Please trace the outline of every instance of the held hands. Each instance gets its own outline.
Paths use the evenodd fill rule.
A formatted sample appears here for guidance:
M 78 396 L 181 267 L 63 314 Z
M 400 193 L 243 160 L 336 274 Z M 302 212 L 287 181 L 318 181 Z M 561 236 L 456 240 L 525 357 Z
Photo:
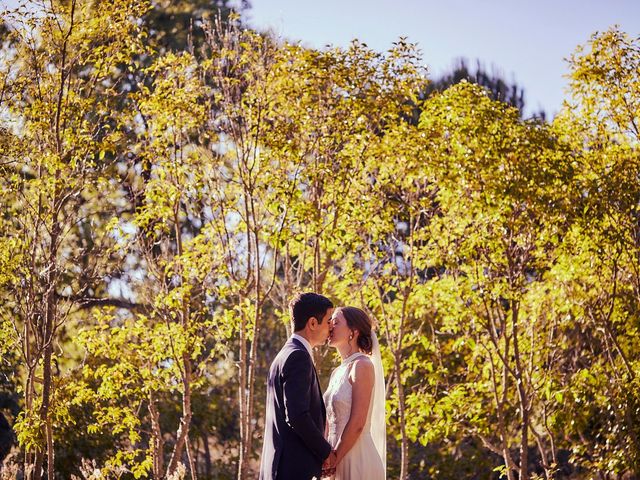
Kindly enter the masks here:
M 332 450 L 329 455 L 325 460 L 322 467 L 322 471 L 321 475 L 323 478 L 331 476 L 335 474 L 337 463 L 337 455 L 335 450 Z

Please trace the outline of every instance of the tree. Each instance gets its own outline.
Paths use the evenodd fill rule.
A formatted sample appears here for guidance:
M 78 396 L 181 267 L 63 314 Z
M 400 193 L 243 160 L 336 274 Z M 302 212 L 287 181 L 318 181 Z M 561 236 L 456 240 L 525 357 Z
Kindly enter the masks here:
M 616 29 L 597 34 L 571 58 L 571 98 L 553 124 L 521 119 L 522 90 L 461 65 L 459 71 L 424 94 L 426 81 L 417 49 L 402 38 L 383 54 L 355 41 L 346 49 L 311 50 L 247 30 L 221 1 L 221 16 L 198 22 L 212 2 L 144 4 L 119 0 L 115 3 L 57 2 L 4 14 L 0 79 L 0 407 L 17 434 L 20 468 L 12 464 L 4 476 L 47 477 L 248 478 L 255 469 L 264 401 L 260 378 L 288 331 L 286 305 L 296 290 L 320 290 L 340 304 L 359 304 L 376 320 L 387 376 L 390 474 L 405 478 L 564 478 L 574 476 L 608 479 L 637 474 L 640 451 L 637 336 L 640 283 L 638 112 L 639 43 Z M 316 359 L 322 377 L 332 367 L 330 354 Z
M 55 463 L 53 423 L 59 412 L 58 387 L 60 370 L 55 346 L 64 327 L 73 317 L 75 308 L 87 294 L 92 295 L 92 279 L 100 277 L 106 260 L 112 260 L 110 250 L 113 242 L 103 215 L 107 203 L 96 201 L 110 198 L 107 171 L 120 137 L 116 110 L 112 108 L 117 95 L 113 88 L 97 92 L 95 86 L 109 79 L 112 71 L 126 66 L 133 53 L 143 50 L 134 19 L 145 11 L 145 3 L 124 1 L 98 6 L 73 1 L 66 4 L 51 3 L 42 10 L 8 12 L 3 21 L 10 26 L 13 43 L 4 65 L 3 107 L 8 115 L 4 117 L 2 162 L 3 194 L 8 209 L 3 212 L 3 237 L 9 239 L 12 255 L 10 269 L 3 277 L 2 316 L 12 328 L 8 333 L 11 344 L 18 344 L 26 373 L 23 389 L 25 397 L 24 409 L 15 425 L 20 443 L 25 448 L 24 473 L 30 478 L 41 478 L 45 459 L 48 478 L 53 479 Z
M 538 425 L 544 425 L 545 406 L 544 389 L 549 387 L 549 379 L 540 376 L 539 368 L 548 354 L 544 340 L 552 327 L 536 308 L 538 283 L 543 281 L 545 272 L 553 265 L 557 240 L 564 232 L 564 213 L 554 194 L 556 188 L 571 180 L 564 159 L 555 153 L 562 150 L 548 130 L 534 122 L 522 122 L 516 109 L 492 100 L 483 89 L 463 82 L 430 99 L 422 112 L 421 127 L 432 143 L 439 212 L 432 226 L 431 235 L 439 245 L 442 273 L 433 279 L 431 288 L 437 302 L 433 309 L 435 331 L 442 331 L 443 340 L 432 339 L 440 344 L 446 362 L 437 375 L 448 373 L 444 384 L 435 383 L 442 391 L 425 407 L 435 415 L 434 421 L 455 415 L 455 424 L 464 432 L 481 440 L 485 447 L 504 458 L 506 477 L 530 478 L 529 445 L 535 437 L 547 479 L 553 474 L 553 466 L 547 460 L 547 444 L 553 444 L 552 431 L 538 431 Z M 444 432 L 450 429 L 451 422 L 443 422 Z M 455 360 L 464 355 L 465 364 Z M 432 432 L 424 439 L 434 438 Z
M 464 81 L 479 85 L 487 89 L 492 99 L 506 103 L 518 109 L 523 115 L 525 104 L 525 94 L 524 89 L 514 82 L 510 83 L 505 80 L 499 72 L 495 71 L 489 73 L 479 60 L 476 65 L 475 72 L 470 68 L 466 59 L 460 58 L 454 65 L 451 71 L 428 83 L 422 94 L 423 98 L 430 96 L 435 92 L 441 92 L 445 90 L 449 87 Z M 539 118 L 545 121 L 546 115 L 544 110 L 533 114 L 533 118 Z
M 557 275 L 556 290 L 566 304 L 574 306 L 569 310 L 575 322 L 582 326 L 576 337 L 583 348 L 581 358 L 566 381 L 573 402 L 567 402 L 564 420 L 576 445 L 576 461 L 588 469 L 608 472 L 600 476 L 630 473 L 637 474 L 640 470 L 640 438 L 636 419 L 639 406 L 637 356 L 632 345 L 637 328 L 633 320 L 637 315 L 638 267 L 640 240 L 638 209 L 640 198 L 637 182 L 638 175 L 639 103 L 637 89 L 639 84 L 640 43 L 615 28 L 593 35 L 587 45 L 578 48 L 571 58 L 570 97 L 554 126 L 571 143 L 577 175 L 575 183 L 574 229 L 565 239 L 562 274 Z

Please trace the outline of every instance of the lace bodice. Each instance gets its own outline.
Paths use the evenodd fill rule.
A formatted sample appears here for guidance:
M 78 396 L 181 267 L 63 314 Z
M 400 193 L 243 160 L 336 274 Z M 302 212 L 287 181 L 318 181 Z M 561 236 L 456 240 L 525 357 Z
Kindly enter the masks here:
M 331 375 L 328 387 L 324 395 L 324 400 L 327 410 L 328 440 L 331 445 L 335 446 L 341 435 L 350 417 L 352 400 L 352 386 L 349 380 L 349 375 L 356 359 L 363 357 L 368 358 L 364 353 L 356 352 L 344 360 L 343 363 L 334 370 Z M 368 418 L 364 428 L 365 433 L 370 429 L 371 417 L 371 408 L 369 408 Z
M 372 397 L 364 429 L 360 433 L 355 443 L 344 456 L 338 466 L 332 480 L 385 480 L 386 476 L 383 456 L 386 449 L 376 447 L 372 433 L 372 415 L 374 402 Z M 324 398 L 327 411 L 328 441 L 335 448 L 340 439 L 351 415 L 352 397 L 352 386 L 349 380 L 349 375 L 356 361 L 363 357 L 371 362 L 368 356 L 362 353 L 355 353 L 344 360 L 342 364 L 333 371 Z M 374 423 L 376 433 L 380 426 L 377 422 L 384 422 L 384 412 L 379 415 Z

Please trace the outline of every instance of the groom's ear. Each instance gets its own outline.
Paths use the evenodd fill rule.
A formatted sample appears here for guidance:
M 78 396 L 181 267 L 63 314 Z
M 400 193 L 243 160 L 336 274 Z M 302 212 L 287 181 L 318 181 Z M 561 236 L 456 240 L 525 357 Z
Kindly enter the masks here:
M 316 317 L 310 317 L 308 321 L 308 326 L 312 329 L 310 330 L 314 330 L 316 329 L 318 325 L 318 321 Z

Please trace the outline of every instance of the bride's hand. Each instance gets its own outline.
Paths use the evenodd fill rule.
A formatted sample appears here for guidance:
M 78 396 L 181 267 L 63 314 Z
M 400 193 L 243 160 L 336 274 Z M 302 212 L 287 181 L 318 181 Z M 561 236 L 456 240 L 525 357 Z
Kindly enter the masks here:
M 337 455 L 335 450 L 333 449 L 325 461 L 322 467 L 321 476 L 322 478 L 331 476 L 335 474 L 337 462 Z
M 328 470 L 323 470 L 321 474 L 321 478 L 331 478 L 334 474 L 335 476 L 335 467 L 334 469 Z
M 323 468 L 321 472 L 321 478 L 328 478 L 333 476 L 334 474 L 335 476 L 336 469 L 335 465 L 334 467 L 328 468 Z

